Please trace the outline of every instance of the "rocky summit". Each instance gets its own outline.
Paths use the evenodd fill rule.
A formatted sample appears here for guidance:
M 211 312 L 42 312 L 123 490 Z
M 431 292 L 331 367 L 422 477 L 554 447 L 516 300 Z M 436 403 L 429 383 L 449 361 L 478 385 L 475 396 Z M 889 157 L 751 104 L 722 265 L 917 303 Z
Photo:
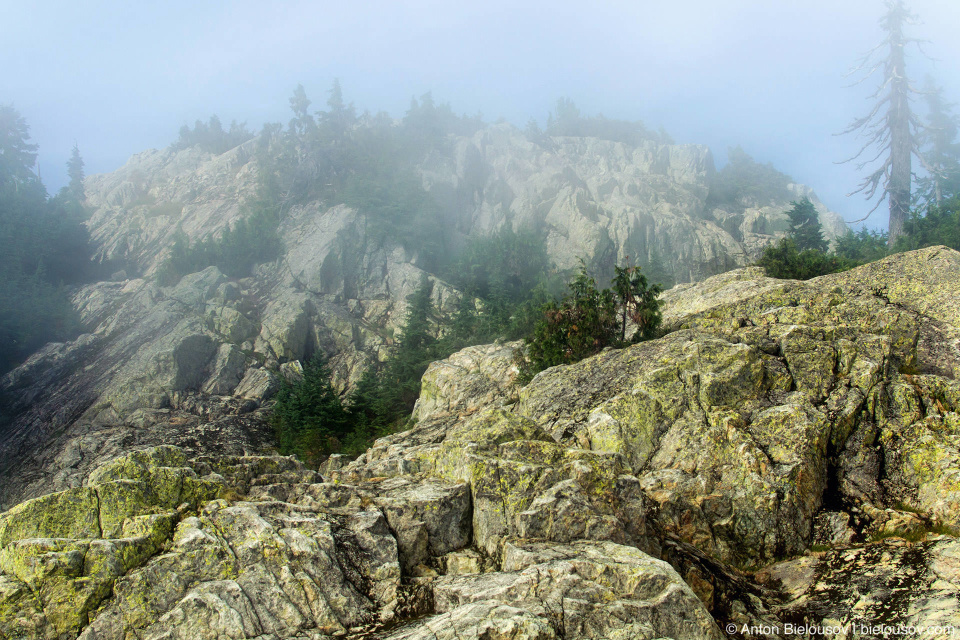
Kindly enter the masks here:
M 327 353 L 335 384 L 341 392 L 357 382 L 364 371 L 387 358 L 407 312 L 407 298 L 427 278 L 438 313 L 453 317 L 463 294 L 428 268 L 424 256 L 381 229 L 385 221 L 345 205 L 311 199 L 284 207 L 279 220 L 280 256 L 239 279 L 210 266 L 163 287 L 157 276 L 179 239 L 196 242 L 221 233 L 249 215 L 245 208 L 258 192 L 260 139 L 253 139 L 217 156 L 196 147 L 140 152 L 114 173 L 87 177 L 84 184 L 89 228 L 98 261 L 117 267 L 111 278 L 79 287 L 72 295 L 82 333 L 70 342 L 49 344 L 0 380 L 0 425 L 0 509 L 47 492 L 76 487 L 93 468 L 132 447 L 173 444 L 200 455 L 268 452 L 270 435 L 260 411 L 284 379 L 297 375 L 296 362 L 318 352 Z M 749 263 L 788 229 L 789 199 L 719 206 L 709 198 L 716 172 L 709 149 L 696 145 L 669 145 L 647 140 L 638 146 L 594 138 L 554 137 L 534 142 L 509 124 L 488 126 L 470 136 L 454 136 L 424 157 L 412 171 L 426 193 L 444 212 L 445 236 L 460 244 L 506 229 L 538 229 L 550 259 L 559 269 L 576 268 L 579 259 L 608 268 L 628 258 L 657 267 L 678 282 L 689 282 Z M 813 198 L 828 239 L 846 230 L 838 215 L 827 210 L 806 186 L 789 184 L 788 193 Z
M 34 495 L 0 515 L 0 638 L 111 640 L 255 638 L 525 639 L 574 638 L 658 639 L 828 637 L 816 629 L 844 628 L 848 638 L 888 638 L 897 627 L 960 629 L 960 320 L 960 253 L 937 247 L 890 257 L 857 269 L 804 282 L 767 279 L 757 268 L 735 270 L 665 292 L 664 337 L 542 372 L 524 387 L 516 382 L 515 343 L 470 347 L 429 366 L 412 429 L 380 439 L 356 461 L 333 456 L 315 470 L 292 458 L 257 454 L 257 407 L 211 390 L 190 422 L 168 407 L 141 412 L 127 422 L 90 421 L 83 432 L 47 435 L 48 453 L 35 453 L 24 469 L 44 470 L 6 495 Z M 235 293 L 215 272 L 195 275 L 204 298 L 181 298 L 136 281 L 116 284 L 88 312 L 102 314 L 122 296 L 228 309 Z M 199 330 L 189 348 L 171 346 L 155 378 L 170 386 L 198 353 L 228 363 L 230 356 Z M 43 380 L 42 358 L 62 357 L 82 387 L 82 345 L 52 346 L 3 383 L 24 389 Z M 246 372 L 243 381 L 252 397 L 270 382 Z

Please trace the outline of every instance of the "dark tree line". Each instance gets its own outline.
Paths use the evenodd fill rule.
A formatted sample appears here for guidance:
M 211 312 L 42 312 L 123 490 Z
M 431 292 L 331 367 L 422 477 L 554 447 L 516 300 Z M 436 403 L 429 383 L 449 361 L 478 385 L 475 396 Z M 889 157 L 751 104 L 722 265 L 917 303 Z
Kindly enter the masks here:
M 25 120 L 11 105 L 0 105 L 0 373 L 9 370 L 46 342 L 70 338 L 76 328 L 77 320 L 65 286 L 80 283 L 91 276 L 89 237 L 84 222 L 83 162 L 76 144 L 68 165 L 70 184 L 51 199 L 34 170 L 37 146 L 30 143 L 29 128 Z
M 273 414 L 280 451 L 315 460 L 335 450 L 355 455 L 366 449 L 373 439 L 404 427 L 419 396 L 422 376 L 430 363 L 468 345 L 489 341 L 489 332 L 499 328 L 501 338 L 521 327 L 527 327 L 522 336 L 528 344 L 527 357 L 519 359 L 522 379 L 528 379 L 546 367 L 572 363 L 595 354 L 608 347 L 621 347 L 657 336 L 660 323 L 659 285 L 649 284 L 636 266 L 617 267 L 611 288 L 600 290 L 584 264 L 567 285 L 568 293 L 558 300 L 544 294 L 544 274 L 514 251 L 525 243 L 521 235 L 505 231 L 490 237 L 484 244 L 507 259 L 508 268 L 494 267 L 487 272 L 467 258 L 463 264 L 468 267 L 464 288 L 490 297 L 478 298 L 479 305 L 461 308 L 454 318 L 444 318 L 432 304 L 432 283 L 426 278 L 409 298 L 405 322 L 386 362 L 367 371 L 346 399 L 339 398 L 330 384 L 330 374 L 321 355 L 305 366 L 303 381 L 286 385 L 278 397 Z M 492 307 L 486 303 L 499 299 L 502 305 Z M 472 316 L 471 322 L 464 325 L 464 315 Z
M 186 149 L 191 147 L 198 146 L 204 151 L 219 155 L 253 138 L 255 134 L 246 128 L 246 123 L 231 122 L 230 128 L 224 129 L 218 115 L 212 115 L 207 123 L 197 119 L 193 128 L 183 124 L 180 130 L 178 140 L 172 145 L 175 150 Z

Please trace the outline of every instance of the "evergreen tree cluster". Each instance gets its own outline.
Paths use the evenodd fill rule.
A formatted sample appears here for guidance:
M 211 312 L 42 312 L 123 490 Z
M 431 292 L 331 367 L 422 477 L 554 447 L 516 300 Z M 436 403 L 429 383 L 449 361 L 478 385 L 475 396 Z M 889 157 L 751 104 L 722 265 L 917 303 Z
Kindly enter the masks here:
M 414 168 L 431 150 L 445 149 L 451 134 L 469 135 L 483 126 L 479 117 L 456 116 L 448 105 L 436 104 L 429 93 L 413 101 L 404 118 L 399 123 L 384 113 L 358 115 L 353 105 L 345 102 L 339 82 L 335 82 L 329 93 L 326 111 L 311 112 L 311 102 L 302 86 L 298 86 L 290 100 L 293 117 L 285 130 L 278 124 L 264 126 L 269 133 L 269 160 L 265 169 L 277 177 L 283 206 L 318 200 L 328 206 L 344 203 L 366 215 L 371 222 L 368 229 L 376 239 L 396 238 L 419 256 L 419 264 L 432 271 L 437 271 L 447 258 L 452 245 L 452 219 L 425 189 Z
M 369 369 L 345 400 L 338 398 L 330 383 L 330 373 L 321 358 L 304 367 L 303 381 L 286 385 L 277 398 L 273 416 L 280 451 L 313 460 L 336 451 L 359 455 L 374 439 L 405 426 L 420 392 L 421 379 L 429 364 L 465 347 L 485 341 L 476 330 L 456 331 L 456 324 L 463 321 L 463 310 L 452 320 L 441 316 L 432 305 L 432 283 L 425 277 L 416 291 L 409 296 L 406 320 L 387 360 L 381 366 Z M 509 331 L 517 326 L 514 316 L 527 316 L 530 329 L 523 337 L 528 341 L 529 360 L 521 362 L 523 378 L 529 378 L 542 369 L 559 364 L 568 364 L 589 356 L 609 346 L 618 347 L 656 337 L 660 322 L 659 285 L 649 285 L 637 266 L 618 267 L 611 288 L 600 291 L 584 266 L 568 285 L 569 293 L 560 301 L 552 300 L 536 305 L 544 291 L 540 276 L 530 264 L 517 260 L 515 270 L 494 268 L 484 275 L 466 274 L 465 282 L 474 282 L 478 289 L 488 285 L 490 273 L 499 273 L 505 280 L 526 275 L 528 284 L 537 283 L 525 292 L 519 288 L 508 308 L 513 312 L 498 324 L 484 317 L 483 303 L 471 309 L 474 325 Z M 524 235 L 502 232 L 486 239 L 485 244 L 499 248 L 501 255 L 520 257 L 512 251 L 530 241 Z M 627 340 L 627 323 L 634 327 L 633 335 Z
M 960 195 L 953 195 L 952 197 L 939 203 L 931 202 L 922 213 L 920 209 L 915 209 L 904 225 L 904 234 L 893 248 L 894 252 L 913 250 L 929 246 L 940 245 L 946 245 L 960 252 Z
M 815 208 L 810 200 L 804 197 L 801 201 L 792 203 L 793 207 L 788 212 L 790 223 L 788 235 L 774 246 L 766 249 L 756 265 L 763 267 L 769 277 L 806 280 L 815 277 L 848 269 L 853 265 L 835 255 L 827 255 L 828 244 L 822 233 L 822 226 Z
M 554 111 L 548 115 L 546 130 L 541 132 L 535 121 L 528 123 L 526 133 L 529 138 L 537 142 L 545 142 L 545 136 L 591 137 L 623 143 L 636 148 L 648 140 L 661 144 L 674 144 L 672 139 L 662 128 L 658 131 L 651 131 L 640 121 L 629 121 L 607 118 L 601 114 L 596 116 L 584 116 L 574 102 L 568 98 L 559 98 L 556 103 Z
M 45 188 L 34 171 L 37 146 L 30 143 L 29 128 L 25 120 L 11 105 L 0 105 L 0 373 L 6 372 L 45 343 L 70 338 L 78 323 L 65 286 L 82 282 L 91 275 L 89 236 L 84 224 L 82 159 L 76 146 L 67 168 L 72 183 L 53 198 L 49 198 Z
M 806 279 L 850 269 L 882 258 L 895 253 L 939 245 L 945 245 L 960 251 L 960 196 L 955 196 L 938 204 L 932 203 L 914 209 L 904 224 L 902 235 L 890 246 L 887 232 L 863 229 L 837 239 L 833 252 L 828 252 L 814 208 L 807 200 L 796 202 L 790 212 L 791 222 L 789 235 L 774 246 L 766 249 L 757 265 L 763 267 L 768 276 L 777 278 Z
M 368 369 L 345 401 L 341 401 L 330 384 L 330 373 L 322 359 L 315 359 L 305 366 L 303 379 L 295 384 L 286 384 L 278 395 L 273 414 L 279 449 L 285 454 L 295 453 L 306 459 L 313 459 L 337 451 L 355 455 L 366 449 L 372 440 L 405 424 L 419 395 L 421 378 L 430 362 L 449 355 L 449 345 L 443 345 L 434 336 L 435 317 L 431 300 L 432 286 L 425 277 L 417 290 L 407 298 L 408 309 L 403 328 L 387 361 L 381 367 Z
M 304 363 L 302 379 L 294 383 L 285 383 L 277 394 L 272 416 L 279 450 L 285 455 L 296 454 L 303 460 L 315 461 L 323 455 L 339 448 L 339 440 L 346 437 L 351 427 L 351 415 L 330 383 L 330 373 L 325 360 L 320 354 Z
M 612 287 L 600 290 L 582 262 L 580 270 L 568 285 L 568 292 L 561 300 L 548 303 L 541 308 L 541 317 L 528 341 L 528 356 L 527 377 L 549 367 L 576 362 L 599 352 L 607 347 L 619 347 L 656 337 L 661 322 L 659 294 L 663 291 L 658 284 L 649 284 L 639 268 L 634 266 L 616 267 Z M 632 337 L 627 341 L 628 324 L 635 326 Z
M 192 243 L 182 230 L 177 231 L 168 257 L 159 270 L 158 277 L 160 284 L 167 286 L 174 285 L 185 275 L 199 271 L 209 266 L 216 266 L 226 275 L 237 278 L 250 276 L 254 265 L 274 260 L 281 254 L 282 245 L 277 228 L 277 214 L 272 206 L 253 208 L 253 212 L 229 226 L 217 237 L 212 236 Z
M 502 338 L 513 340 L 529 335 L 537 321 L 540 307 L 563 291 L 563 279 L 551 263 L 543 236 L 532 230 L 513 231 L 509 226 L 491 235 L 473 239 L 463 248 L 446 274 L 448 279 L 464 294 L 447 336 L 449 341 L 459 344 L 479 344 Z
M 791 177 L 776 170 L 770 163 L 762 164 L 757 162 L 739 146 L 728 149 L 728 163 L 711 178 L 707 206 L 743 208 L 757 206 L 765 206 L 775 202 L 782 202 L 789 199 L 792 194 L 788 187 L 793 181 Z
M 255 134 L 246 128 L 246 123 L 231 122 L 229 129 L 224 129 L 218 116 L 212 115 L 207 123 L 197 119 L 193 128 L 183 124 L 179 132 L 179 139 L 171 146 L 175 150 L 180 150 L 198 146 L 204 151 L 219 155 L 253 138 Z

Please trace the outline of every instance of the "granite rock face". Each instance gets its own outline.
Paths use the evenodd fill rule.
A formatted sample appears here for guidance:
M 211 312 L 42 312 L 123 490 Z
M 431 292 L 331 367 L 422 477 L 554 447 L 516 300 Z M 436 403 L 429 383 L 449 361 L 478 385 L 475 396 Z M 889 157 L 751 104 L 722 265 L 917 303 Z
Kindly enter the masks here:
M 100 640 L 138 638 L 648 638 L 722 638 L 783 638 L 788 626 L 846 626 L 865 638 L 891 637 L 884 628 L 957 625 L 959 589 L 956 428 L 960 358 L 960 253 L 938 246 L 807 282 L 770 281 L 747 269 L 666 294 L 668 334 L 655 340 L 542 372 L 523 388 L 512 384 L 518 343 L 470 347 L 429 368 L 412 430 L 387 436 L 354 461 L 330 458 L 319 474 L 291 458 L 230 453 L 203 455 L 203 447 L 151 447 L 110 458 L 109 451 L 71 456 L 70 488 L 25 501 L 0 515 L 0 637 Z
M 68 343 L 48 345 L 0 381 L 0 507 L 70 485 L 55 479 L 74 473 L 54 460 L 73 459 L 67 448 L 82 435 L 92 447 L 95 433 L 136 425 L 143 444 L 186 444 L 200 453 L 210 437 L 193 437 L 194 445 L 175 439 L 149 415 L 170 410 L 170 420 L 210 422 L 238 416 L 237 405 L 247 415 L 270 399 L 280 386 L 281 366 L 325 352 L 338 390 L 350 388 L 370 365 L 386 358 L 407 312 L 406 298 L 427 278 L 438 310 L 453 315 L 461 293 L 423 267 L 425 260 L 395 238 L 384 236 L 364 213 L 336 203 L 308 202 L 285 209 L 279 229 L 283 249 L 277 262 L 260 265 L 250 277 L 233 280 L 212 267 L 186 276 L 174 286 L 158 286 L 156 276 L 180 233 L 193 242 L 216 235 L 242 218 L 259 182 L 255 139 L 217 156 L 196 149 L 143 151 L 113 173 L 88 177 L 85 184 L 90 230 L 98 259 L 118 268 L 112 280 L 88 285 L 73 293 L 84 333 Z M 542 230 L 550 256 L 561 269 L 575 267 L 581 257 L 605 270 L 627 256 L 659 267 L 678 281 L 695 280 L 748 262 L 786 230 L 788 202 L 768 202 L 734 213 L 707 204 L 713 161 L 706 147 L 647 143 L 637 147 L 591 138 L 551 138 L 534 143 L 509 125 L 492 125 L 470 137 L 451 138 L 444 151 L 430 154 L 416 167 L 424 187 L 448 214 L 444 231 L 454 245 L 507 228 Z M 250 427 L 230 432 L 233 451 L 270 452 L 258 437 L 244 434 L 269 430 L 246 419 Z M 829 238 L 843 231 L 837 216 L 818 205 Z
M 456 564 L 438 562 L 451 556 L 469 557 L 471 503 L 467 485 L 424 479 L 392 479 L 357 486 L 327 483 L 293 459 L 254 457 L 187 458 L 179 448 L 162 447 L 135 452 L 97 469 L 83 487 L 27 501 L 0 516 L 0 637 L 99 640 L 137 638 L 316 638 L 344 636 L 411 638 L 447 634 L 451 637 L 541 637 L 720 638 L 714 620 L 671 566 L 632 548 L 608 542 L 562 544 L 517 542 L 508 545 L 497 572 L 450 571 L 440 578 L 435 569 Z
M 595 138 L 556 137 L 534 143 L 510 125 L 494 125 L 468 138 L 456 139 L 451 155 L 433 155 L 420 165 L 425 187 L 441 201 L 455 203 L 457 230 L 464 234 L 487 233 L 509 223 L 518 228 L 546 229 L 549 254 L 561 268 L 575 268 L 579 261 L 616 263 L 628 256 L 644 264 L 655 263 L 668 271 L 676 282 L 695 281 L 754 261 L 766 245 L 787 231 L 789 202 L 760 202 L 741 211 L 728 211 L 708 203 L 710 181 L 715 171 L 710 149 L 700 145 L 663 145 L 648 141 L 637 147 Z M 841 217 L 825 208 L 807 186 L 791 185 L 797 200 L 806 195 L 816 204 L 826 235 L 831 239 L 846 233 Z

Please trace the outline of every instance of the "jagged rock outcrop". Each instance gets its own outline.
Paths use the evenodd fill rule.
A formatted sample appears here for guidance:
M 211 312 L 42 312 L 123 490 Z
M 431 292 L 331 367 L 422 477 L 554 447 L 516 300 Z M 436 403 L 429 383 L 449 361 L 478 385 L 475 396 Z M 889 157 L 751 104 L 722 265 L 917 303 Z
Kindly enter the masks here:
M 187 276 L 174 286 L 159 286 L 155 279 L 179 232 L 194 242 L 215 235 L 244 217 L 244 204 L 257 193 L 257 139 L 217 156 L 196 149 L 143 151 L 114 173 L 88 177 L 85 189 L 92 214 L 88 223 L 98 259 L 122 268 L 111 281 L 84 286 L 73 294 L 84 334 L 69 343 L 48 345 L 0 382 L 0 507 L 69 485 L 61 479 L 74 473 L 55 464 L 83 433 L 90 444 L 102 426 L 138 425 L 140 444 L 176 443 L 151 415 L 170 409 L 170 419 L 214 421 L 246 414 L 246 427 L 231 434 L 233 451 L 268 452 L 257 433 L 269 430 L 252 412 L 278 390 L 281 365 L 325 352 L 338 389 L 345 390 L 374 362 L 384 360 L 406 313 L 406 299 L 425 277 L 431 282 L 435 306 L 450 316 L 456 309 L 461 294 L 422 267 L 423 258 L 377 229 L 377 221 L 346 206 L 311 202 L 284 209 L 279 231 L 284 251 L 277 262 L 259 266 L 251 278 L 230 279 L 213 267 Z M 470 137 L 452 138 L 417 167 L 424 186 L 448 214 L 446 234 L 456 243 L 506 227 L 542 229 L 551 258 L 562 268 L 575 267 L 580 257 L 605 268 L 628 256 L 645 263 L 653 261 L 678 280 L 698 279 L 745 263 L 786 229 L 787 202 L 756 203 L 763 206 L 732 212 L 707 204 L 713 161 L 706 147 L 647 143 L 638 147 L 592 138 L 544 138 L 535 144 L 510 125 L 492 125 Z M 818 204 L 828 237 L 843 229 L 838 217 Z M 208 438 L 194 438 L 200 452 Z M 797 195 L 813 195 L 797 185 Z
M 600 139 L 554 137 L 536 144 L 507 124 L 485 128 L 472 137 L 457 140 L 450 157 L 433 155 L 420 167 L 425 186 L 440 198 L 449 200 L 458 213 L 457 228 L 463 233 L 488 233 L 504 224 L 546 230 L 549 253 L 561 268 L 575 268 L 582 257 L 591 262 L 618 262 L 626 257 L 659 264 L 679 282 L 694 281 L 754 261 L 772 238 L 787 231 L 789 203 L 759 203 L 742 211 L 728 211 L 707 202 L 714 168 L 711 150 L 699 145 L 663 145 L 649 141 L 638 147 Z M 838 215 L 827 210 L 807 186 L 791 185 L 798 199 L 808 195 L 816 204 L 828 238 L 840 236 L 847 229 Z
M 487 234 L 506 225 L 546 229 L 550 254 L 561 268 L 575 267 L 580 258 L 617 260 L 627 256 L 644 261 L 658 257 L 679 282 L 697 280 L 755 259 L 763 246 L 786 231 L 788 202 L 761 202 L 742 211 L 726 211 L 707 202 L 714 165 L 710 150 L 701 145 L 666 145 L 648 141 L 637 147 L 595 138 L 557 137 L 532 141 L 510 124 L 489 125 L 472 136 L 451 138 L 444 149 L 431 152 L 418 167 L 424 186 L 453 218 L 453 227 L 463 235 Z M 154 273 L 170 248 L 178 227 L 191 239 L 203 239 L 241 218 L 243 204 L 257 190 L 256 139 L 216 157 L 197 148 L 142 151 L 114 173 L 87 177 L 85 188 L 89 205 L 96 209 L 89 225 L 102 259 L 117 261 L 144 275 Z M 315 203 L 292 208 L 281 228 L 291 272 L 316 294 L 339 294 L 344 299 L 364 299 L 364 290 L 384 284 L 378 269 L 397 244 L 379 245 L 368 236 L 365 216 L 339 205 L 329 210 Z M 840 217 L 822 205 L 808 186 L 790 185 L 797 198 L 808 196 L 816 203 L 828 239 L 847 231 Z M 414 256 L 399 255 L 394 267 L 417 260 Z
M 185 444 L 200 453 L 212 438 L 194 437 L 192 446 L 161 427 L 169 421 L 244 422 L 241 429 L 229 427 L 231 452 L 269 452 L 260 434 L 270 429 L 253 411 L 279 389 L 281 365 L 326 352 L 339 390 L 347 389 L 371 363 L 385 358 L 406 313 L 406 299 L 425 277 L 432 282 L 434 303 L 444 313 L 454 312 L 461 294 L 418 266 L 421 260 L 397 240 L 369 228 L 377 223 L 343 205 L 328 207 L 315 202 L 286 209 L 280 227 L 284 255 L 275 263 L 260 266 L 252 277 L 234 280 L 212 267 L 185 277 L 173 287 L 159 286 L 154 279 L 178 232 L 195 241 L 218 233 L 244 216 L 243 205 L 257 190 L 256 139 L 218 156 L 193 149 L 142 152 L 115 173 L 88 177 L 85 188 L 93 213 L 88 223 L 99 259 L 124 268 L 113 280 L 81 287 L 74 295 L 84 333 L 69 343 L 48 345 L 0 381 L 0 506 L 70 486 L 76 473 L 59 460 L 74 461 L 79 437 L 87 450 L 115 451 L 109 442 L 94 442 L 98 436 L 136 424 L 138 444 Z M 579 257 L 604 266 L 627 256 L 645 261 L 670 259 L 663 267 L 680 280 L 694 279 L 742 264 L 786 228 L 785 202 L 733 214 L 706 204 L 713 164 L 706 147 L 645 144 L 637 148 L 598 139 L 555 138 L 534 143 L 509 125 L 495 125 L 467 138 L 452 139 L 445 153 L 433 153 L 418 167 L 425 187 L 449 211 L 451 234 L 459 239 L 487 234 L 506 226 L 543 229 L 551 256 L 562 269 L 575 266 Z M 821 205 L 821 215 L 831 238 L 843 225 Z M 223 451 L 223 439 L 213 438 L 210 451 Z M 103 459 L 87 455 L 85 470 Z
M 465 484 L 384 482 L 358 487 L 325 483 L 293 459 L 244 457 L 187 460 L 180 449 L 162 446 L 119 458 L 88 477 L 88 486 L 27 501 L 0 517 L 0 637 L 101 640 L 129 638 L 318 638 L 357 634 L 396 638 L 485 637 L 490 633 L 533 638 L 651 637 L 720 638 L 714 622 L 695 595 L 667 563 L 612 542 L 575 542 L 570 545 L 517 541 L 507 546 L 499 572 L 482 574 L 461 560 L 469 557 L 471 501 Z M 437 558 L 448 558 L 443 578 L 417 560 L 437 565 Z M 429 612 L 436 614 L 413 625 L 397 626 L 404 618 Z
M 471 393 L 493 394 L 513 360 L 509 347 L 487 348 L 487 361 L 468 370 L 462 364 L 478 356 L 476 349 L 432 366 L 423 383 L 432 392 L 419 410 L 417 429 L 379 441 L 365 456 L 334 474 L 348 483 L 384 476 L 429 476 L 470 483 L 474 499 L 474 539 L 479 548 L 495 558 L 512 538 L 611 540 L 662 555 L 691 570 L 683 577 L 736 624 L 749 609 L 750 598 L 714 597 L 730 587 L 708 562 L 751 569 L 802 553 L 816 543 L 848 546 L 888 535 L 924 538 L 925 532 L 960 529 L 956 457 L 957 375 L 960 371 L 959 253 L 940 247 L 892 257 L 857 270 L 804 282 L 769 280 L 755 270 L 729 273 L 667 293 L 665 316 L 672 331 L 664 338 L 543 372 L 518 392 L 503 393 L 487 410 L 471 411 Z M 790 604 L 750 612 L 753 620 L 816 620 L 813 614 L 870 623 L 869 610 L 850 601 L 860 585 L 874 585 L 876 599 L 898 584 L 898 561 L 865 566 L 861 561 L 829 574 L 831 584 L 850 579 L 849 595 L 821 601 L 816 597 L 828 580 L 789 586 Z M 885 609 L 884 623 L 929 624 L 955 620 L 925 603 L 958 597 L 956 588 L 938 583 L 941 594 L 901 592 L 896 606 Z M 930 542 L 919 557 L 952 558 L 951 543 Z M 708 561 L 676 556 L 675 539 L 706 554 Z M 957 569 L 941 558 L 923 585 Z M 789 565 L 773 565 L 772 575 L 790 574 Z M 483 385 L 483 370 L 498 372 Z M 437 388 L 446 391 L 442 403 L 433 397 Z
M 393 638 L 721 638 L 771 638 L 792 635 L 785 626 L 858 626 L 860 637 L 887 638 L 897 626 L 960 626 L 960 591 L 957 427 L 960 402 L 960 253 L 938 246 L 807 282 L 771 281 L 753 270 L 728 273 L 666 294 L 667 336 L 542 372 L 524 387 L 514 386 L 517 343 L 471 347 L 429 367 L 414 429 L 383 438 L 355 462 L 332 457 L 317 474 L 290 457 L 198 456 L 181 448 L 161 447 L 128 454 L 83 475 L 75 487 L 27 501 L 0 516 L 0 638 L 316 638 L 334 635 Z

